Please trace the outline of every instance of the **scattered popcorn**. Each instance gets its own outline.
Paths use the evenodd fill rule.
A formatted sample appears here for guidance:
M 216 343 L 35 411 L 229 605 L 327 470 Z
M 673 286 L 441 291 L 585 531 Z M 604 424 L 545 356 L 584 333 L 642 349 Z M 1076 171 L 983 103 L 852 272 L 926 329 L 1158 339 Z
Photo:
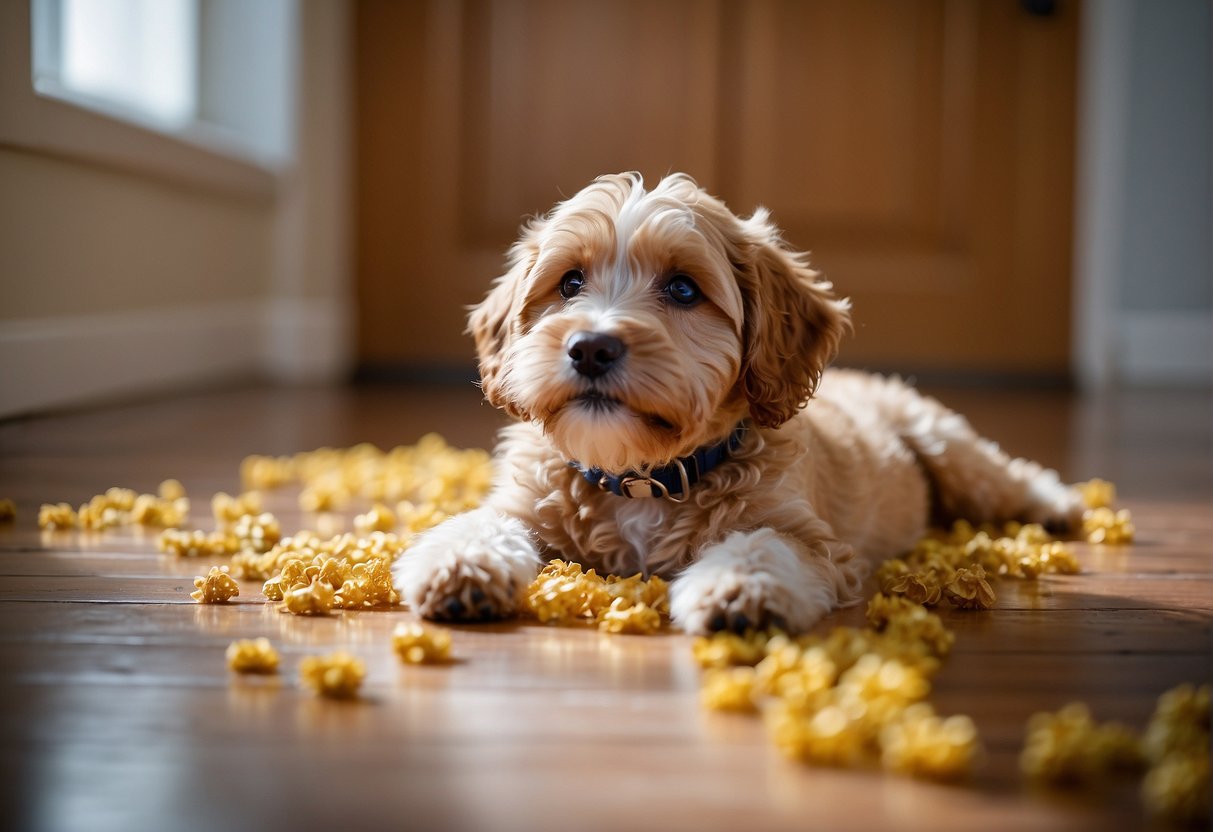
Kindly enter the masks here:
M 1079 492 L 1086 506 L 1091 509 L 1108 508 L 1116 502 L 1116 489 L 1113 483 L 1096 478 L 1085 482 L 1078 483 L 1074 486 Z
M 300 674 L 302 683 L 318 695 L 330 698 L 345 699 L 355 697 L 365 676 L 365 666 L 362 661 L 344 652 L 338 652 L 325 656 L 309 656 L 304 658 L 300 665 Z
M 1142 786 L 1143 799 L 1150 814 L 1175 822 L 1207 825 L 1210 818 L 1210 758 L 1207 748 L 1201 752 L 1182 752 L 1169 755 L 1149 770 L 1144 779 Z
M 755 672 L 752 667 L 739 666 L 713 669 L 703 676 L 700 697 L 702 706 L 710 710 L 736 711 L 749 712 L 757 709 L 753 699 Z
M 941 618 L 925 609 L 922 605 L 913 603 L 907 598 L 878 594 L 870 600 L 867 612 L 867 618 L 873 629 L 884 634 L 885 644 L 918 645 L 923 649 L 917 651 L 914 647 L 902 652 L 903 660 L 916 652 L 934 656 L 943 656 L 949 653 L 954 642 L 954 635 L 946 629 Z
M 440 508 L 438 504 L 433 502 L 425 502 L 418 505 L 409 500 L 402 500 L 397 505 L 398 521 L 412 532 L 417 533 L 437 525 L 450 516 L 447 512 Z
M 216 524 L 216 528 L 222 529 L 234 524 L 246 515 L 259 515 L 262 511 L 262 499 L 260 493 L 256 491 L 248 491 L 234 497 L 224 492 L 219 492 L 214 495 L 211 502 L 213 516 Z
M 555 559 L 545 567 L 527 589 L 523 607 L 543 623 L 567 624 L 582 620 L 596 620 L 605 632 L 655 632 L 660 628 L 663 615 L 668 614 L 668 586 L 661 578 L 654 577 L 646 581 L 639 574 L 624 579 L 613 576 L 604 579 L 592 569 L 585 573 L 579 564 Z
M 357 531 L 364 534 L 372 531 L 389 532 L 396 528 L 397 518 L 394 512 L 383 503 L 375 503 L 367 513 L 356 515 L 354 524 Z
M 428 433 L 415 444 L 383 451 L 367 443 L 343 450 L 324 448 L 287 457 L 249 456 L 241 464 L 241 475 L 245 489 L 272 488 L 291 483 L 301 484 L 300 506 L 304 511 L 316 512 L 332 510 L 357 496 L 387 505 L 396 503 L 399 523 L 414 533 L 437 523 L 449 516 L 479 505 L 491 483 L 492 467 L 490 454 L 481 449 L 462 450 L 450 447 L 440 435 Z
M 889 581 L 885 588 L 886 593 L 904 596 L 915 604 L 930 606 L 937 605 L 941 599 L 942 593 L 942 587 L 937 575 L 933 573 L 917 573 L 907 572 L 894 579 Z
M 835 685 L 838 679 L 839 667 L 824 648 L 815 645 L 805 649 L 785 639 L 773 640 L 768 649 L 768 656 L 755 666 L 754 689 L 762 694 L 778 696 L 785 704 L 796 706 L 804 710 L 812 710 L 821 699 L 821 695 Z
M 863 763 L 869 755 L 866 737 L 856 729 L 857 723 L 849 713 L 838 705 L 828 705 L 808 715 L 800 709 L 779 701 L 765 712 L 767 727 L 777 747 L 788 757 L 812 763 L 841 766 L 854 766 Z
M 11 522 L 16 519 L 16 503 L 10 498 L 2 498 L 0 501 L 0 523 Z
M 279 521 L 270 513 L 266 512 L 255 515 L 251 514 L 245 514 L 236 519 L 232 528 L 232 533 L 240 543 L 242 548 L 254 552 L 263 553 L 270 550 L 282 537 Z
M 957 569 L 951 580 L 943 588 L 944 594 L 952 604 L 961 609 L 991 609 L 996 601 L 996 595 L 986 579 L 986 572 L 980 564 L 976 564 L 971 567 Z
M 252 640 L 239 640 L 231 643 L 227 649 L 226 656 L 229 668 L 237 673 L 248 674 L 271 674 L 276 672 L 280 661 L 279 656 L 268 639 L 263 637 Z
M 313 486 L 302 489 L 300 493 L 298 503 L 301 510 L 312 513 L 318 513 L 332 511 L 347 500 L 347 496 L 343 494 L 339 497 L 336 492 Z
M 668 616 L 668 583 L 658 576 L 653 576 L 646 580 L 638 573 L 625 578 L 612 575 L 606 577 L 606 590 L 613 599 L 624 599 L 634 605 L 644 605 L 653 609 L 663 616 Z
M 331 613 L 335 602 L 335 591 L 332 585 L 322 580 L 316 579 L 305 585 L 284 591 L 279 610 L 299 615 L 327 615 Z
M 1210 686 L 1206 684 L 1199 687 L 1188 684 L 1184 684 L 1165 692 L 1159 699 L 1143 738 L 1143 748 L 1148 758 L 1155 763 L 1159 763 L 1172 753 L 1207 750 L 1210 736 Z
M 1095 544 L 1120 545 L 1132 543 L 1135 533 L 1135 528 L 1129 511 L 1125 509 L 1114 512 L 1109 507 L 1091 509 L 1084 513 L 1082 530 L 1088 542 Z
M 652 634 L 662 627 L 662 616 L 654 609 L 643 602 L 634 602 L 624 597 L 614 597 L 609 608 L 600 612 L 597 619 L 600 631 L 616 634 Z
M 1122 725 L 1112 722 L 1099 725 L 1094 722 L 1087 707 L 1081 703 L 1070 703 L 1056 713 L 1038 713 L 1029 720 L 1027 737 L 1020 758 L 1020 769 L 1030 778 L 1057 784 L 1088 781 L 1108 771 L 1135 767 L 1140 759 L 1139 746 L 1135 737 Z
M 198 530 L 165 529 L 157 538 L 157 547 L 161 552 L 173 554 L 182 557 L 206 557 L 211 558 L 227 556 L 239 550 L 239 543 L 233 535 L 223 532 L 206 533 Z
M 391 563 L 405 550 L 406 542 L 395 534 L 374 532 L 362 538 L 349 534 L 335 536 L 326 540 L 311 532 L 303 531 L 289 537 L 283 538 L 270 551 L 263 554 L 254 552 L 241 552 L 233 558 L 232 566 L 238 576 L 250 580 L 265 580 L 275 575 L 288 561 L 297 559 L 311 562 L 321 556 L 343 560 L 353 565 L 381 560 Z
M 57 504 L 43 504 L 40 508 L 38 519 L 38 524 L 41 529 L 48 530 L 57 530 L 74 528 L 77 522 L 77 515 L 74 509 L 67 503 L 59 503 Z
M 396 627 L 392 639 L 393 648 L 403 662 L 410 664 L 437 664 L 449 661 L 451 648 L 451 636 L 448 630 L 424 626 L 418 623 L 401 623 Z
M 702 668 L 721 668 L 737 665 L 757 665 L 767 654 L 767 646 L 772 634 L 762 631 L 749 631 L 744 636 L 727 631 L 719 631 L 709 636 L 696 638 L 692 646 L 693 656 Z
M 898 719 L 892 721 L 883 728 L 880 737 L 882 766 L 887 770 L 912 776 L 943 780 L 957 779 L 969 773 L 979 750 L 976 727 L 968 716 L 954 716 L 943 719 L 936 715 L 930 705 L 923 701 L 909 706 Z
M 227 567 L 220 567 L 216 566 L 211 568 L 207 575 L 195 577 L 193 583 L 196 589 L 190 596 L 198 603 L 224 603 L 239 594 L 239 587 L 235 580 L 227 573 Z
M 265 581 L 262 592 L 270 601 L 285 601 L 288 594 L 320 582 L 334 589 L 331 606 L 349 609 L 390 607 L 399 603 L 399 593 L 393 586 L 389 560 L 379 558 L 353 564 L 348 558 L 335 558 L 318 555 L 307 561 L 297 558 L 288 559 L 275 576 Z M 294 602 L 299 609 L 306 609 L 301 598 Z M 300 611 L 288 607 L 288 611 Z
M 146 526 L 177 527 L 188 518 L 190 507 L 189 499 L 184 496 L 172 499 L 164 498 L 149 494 L 142 494 L 137 497 L 129 513 L 129 521 L 136 524 Z

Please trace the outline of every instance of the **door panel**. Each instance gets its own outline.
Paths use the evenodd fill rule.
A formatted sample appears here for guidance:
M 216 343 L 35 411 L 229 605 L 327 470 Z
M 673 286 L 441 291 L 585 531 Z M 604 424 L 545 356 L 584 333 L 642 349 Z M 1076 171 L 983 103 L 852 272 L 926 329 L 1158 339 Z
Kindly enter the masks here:
M 362 0 L 358 15 L 359 282 L 362 360 L 373 365 L 466 364 L 472 349 L 463 332 L 463 306 L 482 297 L 522 219 L 573 193 L 599 173 L 637 169 L 652 182 L 669 170 L 685 170 L 743 214 L 766 204 L 792 244 L 811 251 L 815 263 L 855 304 L 856 335 L 844 344 L 843 363 L 916 371 L 1066 374 L 1068 365 L 1076 3 L 1061 2 L 1052 17 L 1031 17 L 1013 0 L 814 0 L 595 2 L 588 0 L 469 0 L 465 2 Z

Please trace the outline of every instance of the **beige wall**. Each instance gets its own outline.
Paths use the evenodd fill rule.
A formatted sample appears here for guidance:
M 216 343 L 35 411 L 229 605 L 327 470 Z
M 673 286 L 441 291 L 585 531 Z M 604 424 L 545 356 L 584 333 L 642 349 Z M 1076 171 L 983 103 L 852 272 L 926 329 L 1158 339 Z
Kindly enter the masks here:
M 0 274 L 3 284 L 0 320 L 8 321 L 132 311 L 191 304 L 249 300 L 266 297 L 270 284 L 274 204 L 205 193 L 185 186 L 82 163 L 0 148 Z
M 236 377 L 315 381 L 344 377 L 350 363 L 347 162 L 348 7 L 342 3 L 300 3 L 292 69 L 297 98 L 291 130 L 294 159 L 280 167 L 260 166 L 36 95 L 29 82 L 29 4 L 0 4 L 0 417 Z

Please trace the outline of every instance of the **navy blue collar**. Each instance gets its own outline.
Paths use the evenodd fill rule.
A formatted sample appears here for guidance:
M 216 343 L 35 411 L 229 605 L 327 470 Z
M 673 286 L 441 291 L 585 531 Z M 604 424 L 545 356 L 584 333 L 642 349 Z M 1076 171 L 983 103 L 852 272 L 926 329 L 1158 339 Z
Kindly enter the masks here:
M 618 475 L 605 474 L 600 468 L 584 468 L 575 461 L 568 463 L 572 467 L 577 468 L 588 482 L 604 491 L 628 498 L 664 497 L 677 502 L 685 501 L 691 487 L 702 479 L 707 473 L 730 457 L 740 446 L 746 430 L 746 422 L 741 422 L 726 439 L 718 443 L 699 447 L 692 454 L 677 458 L 668 464 L 650 471 L 647 475 L 631 471 Z

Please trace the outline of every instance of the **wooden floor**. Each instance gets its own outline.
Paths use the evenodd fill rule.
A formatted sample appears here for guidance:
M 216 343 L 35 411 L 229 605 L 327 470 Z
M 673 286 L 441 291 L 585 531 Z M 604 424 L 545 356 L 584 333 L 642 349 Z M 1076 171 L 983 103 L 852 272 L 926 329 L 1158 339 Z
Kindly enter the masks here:
M 1040 793 L 1022 783 L 1015 766 L 1027 716 L 1081 698 L 1099 716 L 1142 726 L 1158 694 L 1178 682 L 1208 680 L 1213 612 L 1213 410 L 1206 394 L 1133 393 L 1086 401 L 1062 393 L 938 392 L 1013 453 L 1036 456 L 1074 479 L 1100 475 L 1116 481 L 1137 522 L 1140 542 L 1129 550 L 1078 546 L 1085 574 L 1026 583 L 1001 582 L 999 607 L 988 613 L 943 613 L 958 635 L 956 650 L 939 675 L 932 700 L 941 712 L 973 715 L 987 751 L 973 782 L 949 788 L 866 772 L 808 768 L 780 759 L 756 719 L 700 712 L 688 638 L 617 636 L 524 624 L 457 628 L 454 667 L 401 667 L 389 649 L 389 633 L 409 612 L 349 613 L 320 621 L 283 615 L 264 605 L 252 583 L 230 607 L 198 606 L 189 601 L 190 579 L 210 565 L 155 554 L 153 536 L 120 531 L 96 535 L 38 533 L 36 507 L 43 501 L 79 502 L 113 484 L 151 491 L 163 477 L 179 477 L 202 509 L 213 491 L 236 489 L 241 456 L 370 441 L 388 447 L 437 429 L 457 444 L 485 445 L 499 422 L 473 389 L 234 390 L 0 424 L 0 495 L 17 499 L 17 526 L 0 531 L 0 768 L 6 828 L 109 830 L 347 828 L 575 830 L 580 829 L 1127 829 L 1145 826 L 1133 780 L 1117 781 L 1090 795 Z M 366 697 L 355 704 L 319 701 L 297 687 L 296 667 L 302 655 L 336 648 L 352 650 L 369 663 Z M 231 639 L 268 635 L 285 654 L 282 678 L 252 681 L 229 676 L 222 653 Z M 304 522 L 288 492 L 270 502 L 290 530 Z

